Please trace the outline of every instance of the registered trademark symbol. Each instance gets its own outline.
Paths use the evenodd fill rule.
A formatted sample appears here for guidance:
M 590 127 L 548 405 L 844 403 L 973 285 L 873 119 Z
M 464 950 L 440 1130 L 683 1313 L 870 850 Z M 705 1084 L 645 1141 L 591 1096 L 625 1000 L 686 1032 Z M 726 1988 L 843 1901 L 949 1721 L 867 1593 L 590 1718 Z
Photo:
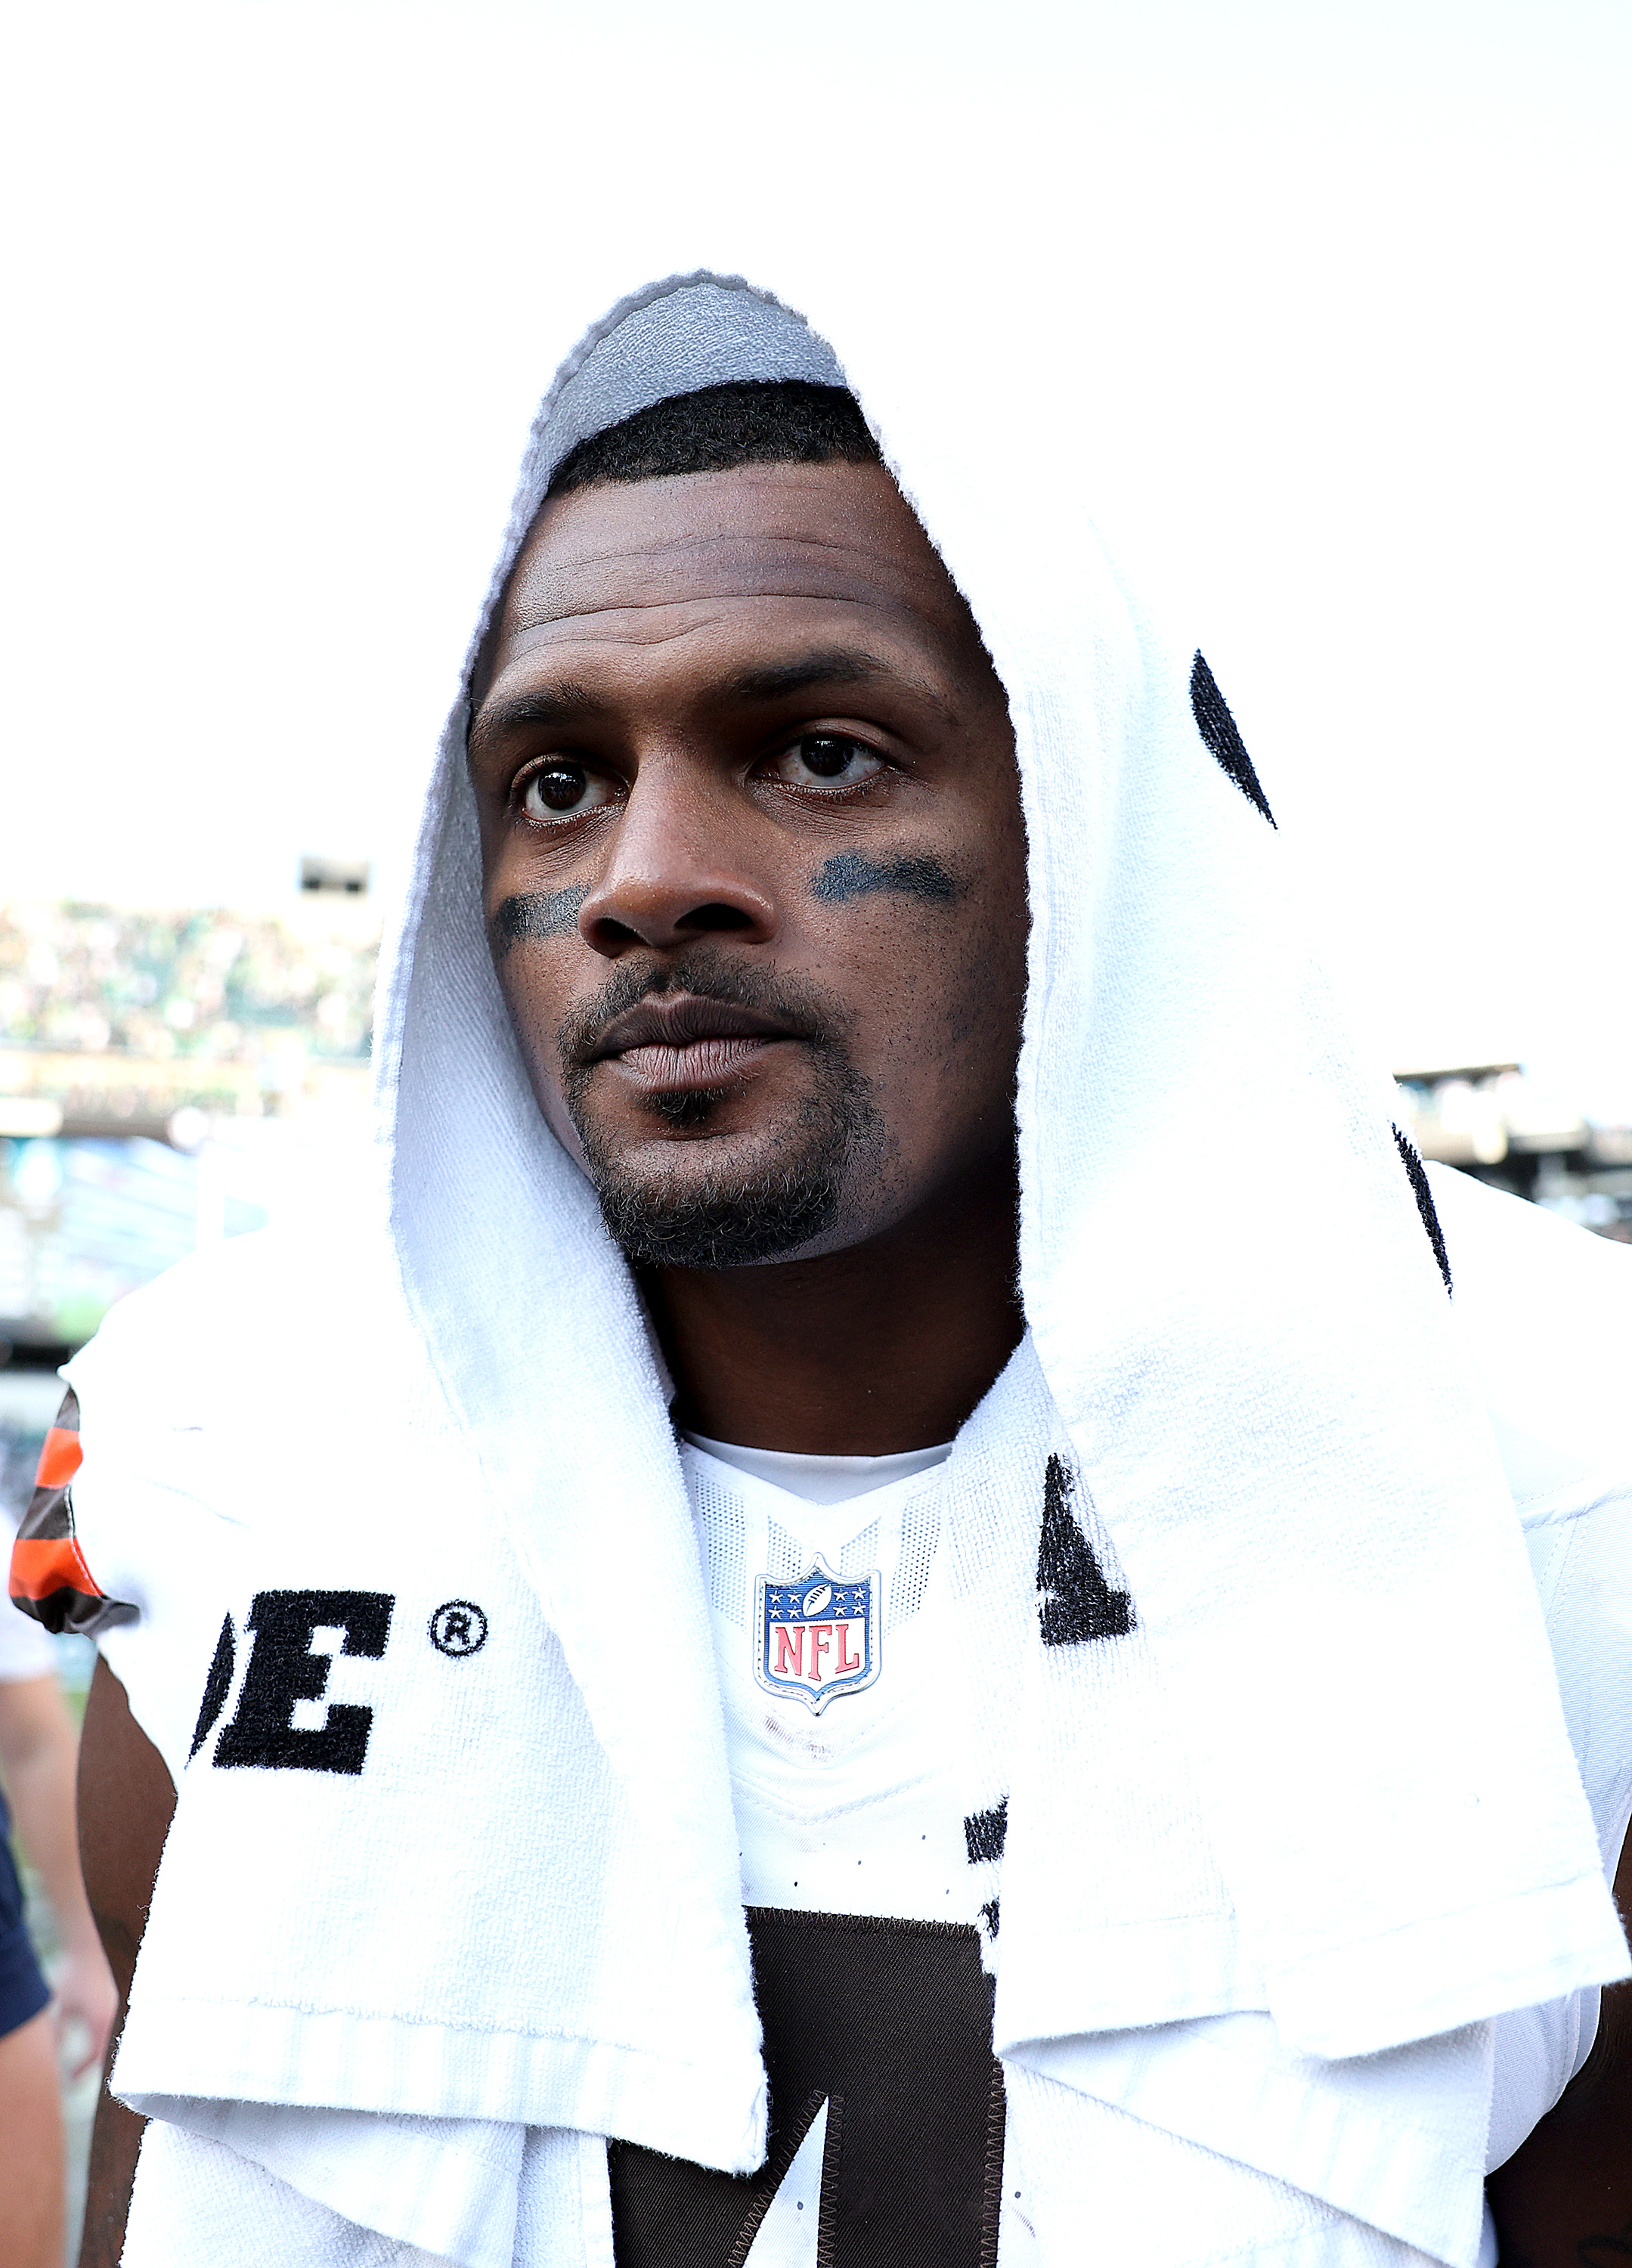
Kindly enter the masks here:
M 488 1620 L 482 1610 L 470 1601 L 457 1599 L 442 1603 L 432 1615 L 428 1626 L 430 1640 L 439 1652 L 454 1658 L 473 1654 L 485 1644 L 488 1634 Z

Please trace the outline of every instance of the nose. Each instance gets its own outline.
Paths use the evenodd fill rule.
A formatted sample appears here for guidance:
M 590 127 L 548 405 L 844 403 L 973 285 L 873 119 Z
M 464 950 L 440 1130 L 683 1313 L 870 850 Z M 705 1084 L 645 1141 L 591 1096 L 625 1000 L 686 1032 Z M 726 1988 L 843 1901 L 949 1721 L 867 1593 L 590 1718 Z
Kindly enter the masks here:
M 774 899 L 734 853 L 739 834 L 718 797 L 704 792 L 679 770 L 659 762 L 643 765 L 619 817 L 606 867 L 578 912 L 579 932 L 596 951 L 613 960 L 636 945 L 659 951 L 677 949 L 707 932 L 733 932 L 749 942 L 768 942 L 778 926 Z

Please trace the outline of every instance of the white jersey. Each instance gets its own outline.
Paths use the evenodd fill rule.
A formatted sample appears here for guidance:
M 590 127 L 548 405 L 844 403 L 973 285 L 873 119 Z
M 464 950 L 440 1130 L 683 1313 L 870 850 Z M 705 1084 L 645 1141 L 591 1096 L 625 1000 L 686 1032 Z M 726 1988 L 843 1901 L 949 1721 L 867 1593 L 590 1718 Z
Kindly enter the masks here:
M 682 1451 L 710 1600 L 746 1904 L 978 1925 L 979 1904 L 952 1785 L 954 1763 L 938 1730 L 936 1683 L 957 1673 L 945 1656 L 950 1631 L 938 1574 L 940 1494 L 936 1469 L 951 1447 L 904 1460 L 798 1459 L 715 1445 L 711 1454 L 693 1439 Z M 755 1616 L 760 1582 L 796 1583 L 823 1570 L 878 1584 L 875 1676 L 857 1690 L 838 1684 L 820 1712 L 797 1694 L 768 1692 L 755 1674 L 762 1663 Z M 773 1472 L 819 1487 L 833 1466 L 857 1491 L 824 1503 L 764 1477 Z M 922 1468 L 872 1486 L 857 1467 L 901 1462 Z M 806 1688 L 852 1656 L 812 1664 Z
M 939 1550 L 943 1512 L 939 1470 L 952 1445 L 893 1458 L 815 1457 L 724 1444 L 689 1434 L 682 1451 L 711 1609 L 746 1904 L 979 1925 L 982 1917 L 979 1861 L 995 1829 L 980 1815 L 957 1822 L 957 1758 L 938 1696 L 955 1670 L 956 1622 L 948 1610 Z M 822 1712 L 768 1693 L 754 1670 L 761 1658 L 755 1619 L 759 1579 L 797 1583 L 823 1571 L 879 1583 L 877 1676 L 859 1690 L 837 1690 Z M 1504 2020 L 1496 2027 L 1491 2164 L 1502 2163 L 1584 2062 L 1597 2034 L 1599 1992 L 1591 1990 Z M 1562 1676 L 1568 1686 L 1594 1633 L 1577 1611 L 1597 1589 L 1596 1565 L 1618 1559 L 1625 1507 L 1609 1506 L 1592 1525 L 1532 1517 L 1525 1537 Z M 1034 2258 L 1033 2231 L 1011 2183 L 1000 2235 L 1000 2268 Z M 1495 2229 L 1487 2218 L 1481 2264 L 1496 2260 Z

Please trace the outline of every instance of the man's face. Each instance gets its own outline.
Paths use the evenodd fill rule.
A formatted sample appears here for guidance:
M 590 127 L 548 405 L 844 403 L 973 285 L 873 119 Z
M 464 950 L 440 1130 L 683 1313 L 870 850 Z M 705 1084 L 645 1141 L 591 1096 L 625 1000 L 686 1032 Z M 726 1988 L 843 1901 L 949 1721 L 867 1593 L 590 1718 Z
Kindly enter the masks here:
M 480 681 L 469 752 L 482 830 L 486 909 L 499 977 L 545 1116 L 593 1179 L 613 1231 L 638 1261 L 725 1267 L 841 1249 L 890 1227 L 1012 1146 L 1012 1082 L 1025 983 L 1025 848 L 1007 706 L 967 611 L 915 518 L 881 467 L 771 465 L 577 490 L 546 506 L 521 553 Z

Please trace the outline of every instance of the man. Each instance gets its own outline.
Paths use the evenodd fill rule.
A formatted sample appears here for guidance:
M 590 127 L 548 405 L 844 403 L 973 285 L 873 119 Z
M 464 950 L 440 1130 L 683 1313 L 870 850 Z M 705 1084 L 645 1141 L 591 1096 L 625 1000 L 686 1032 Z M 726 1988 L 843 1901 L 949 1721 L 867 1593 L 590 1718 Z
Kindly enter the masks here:
M 636 294 L 570 357 L 541 416 L 492 607 L 443 751 L 382 1039 L 390 1213 L 298 1250 L 251 1242 L 132 1301 L 75 1367 L 87 1451 L 74 1495 L 39 1500 L 17 1587 L 103 1633 L 91 1734 L 92 1892 L 132 1946 L 179 1784 L 114 2083 L 148 2117 L 124 2259 L 664 2263 L 1390 2262 L 1496 2258 L 1486 2163 L 1509 2257 L 1561 2262 L 1632 2218 L 1615 1994 L 1626 1951 L 1603 1885 L 1631 1804 L 1617 1421 L 1529 1391 L 1510 1353 L 1515 1304 L 1564 1302 L 1590 1348 L 1625 1342 L 1621 1256 L 1475 1189 L 1435 1200 L 1345 1048 L 1298 936 L 1267 799 L 1204 662 L 1169 652 L 1133 615 L 1066 493 L 981 437 L 949 372 L 931 399 L 873 358 L 893 473 L 822 340 L 772 299 L 698 276 Z M 1225 1183 L 1203 1229 L 1169 1201 L 1199 1106 Z M 118 2257 L 125 2154 L 108 2113 L 91 2257 Z M 1593 2044 L 1579 2095 L 1538 2128 Z

